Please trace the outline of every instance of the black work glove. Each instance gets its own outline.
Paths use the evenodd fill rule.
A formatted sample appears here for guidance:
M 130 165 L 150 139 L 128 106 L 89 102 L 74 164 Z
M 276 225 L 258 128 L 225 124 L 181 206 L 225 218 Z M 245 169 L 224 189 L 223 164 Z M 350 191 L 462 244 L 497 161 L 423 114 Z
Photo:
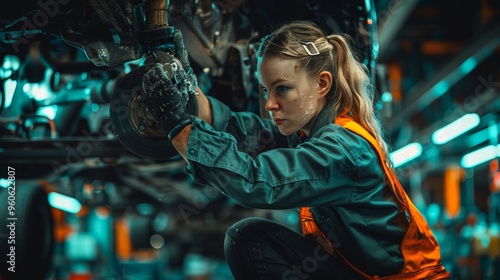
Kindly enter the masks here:
M 187 111 L 186 106 L 189 99 L 187 76 L 179 60 L 170 54 L 168 59 L 161 61 L 164 63 L 156 63 L 143 77 L 142 82 L 143 88 L 146 94 L 148 110 L 153 118 L 158 121 L 161 130 L 165 132 L 170 140 L 178 134 L 183 128 L 192 123 L 192 117 Z
M 185 47 L 182 34 L 179 29 L 175 29 L 173 39 L 175 50 L 175 57 L 179 59 L 183 68 L 186 73 L 189 82 L 188 87 L 188 91 L 194 95 L 198 95 L 196 88 L 198 83 L 197 82 L 197 77 L 194 73 L 193 69 L 190 65 L 188 53 Z

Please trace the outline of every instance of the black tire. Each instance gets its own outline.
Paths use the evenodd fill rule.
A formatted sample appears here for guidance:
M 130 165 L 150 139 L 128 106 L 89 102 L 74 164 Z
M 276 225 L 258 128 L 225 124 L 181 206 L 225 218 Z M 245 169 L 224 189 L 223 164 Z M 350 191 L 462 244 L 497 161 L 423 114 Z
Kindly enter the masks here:
M 54 243 L 54 223 L 50 205 L 47 199 L 47 193 L 37 184 L 21 184 L 17 183 L 15 190 L 15 194 L 9 193 L 7 189 L 0 188 L 0 225 L 0 269 L 1 275 L 5 280 L 16 279 L 42 279 L 46 278 L 52 263 L 52 258 Z M 15 198 L 15 216 L 11 216 L 7 208 L 9 195 Z M 15 272 L 9 271 L 9 267 L 12 267 L 12 263 L 9 264 L 10 258 L 8 255 L 11 251 L 11 246 L 15 246 Z M 9 240 L 12 228 L 7 227 L 11 222 L 15 222 L 15 236 Z M 15 220 L 7 220 L 12 217 L 18 218 Z

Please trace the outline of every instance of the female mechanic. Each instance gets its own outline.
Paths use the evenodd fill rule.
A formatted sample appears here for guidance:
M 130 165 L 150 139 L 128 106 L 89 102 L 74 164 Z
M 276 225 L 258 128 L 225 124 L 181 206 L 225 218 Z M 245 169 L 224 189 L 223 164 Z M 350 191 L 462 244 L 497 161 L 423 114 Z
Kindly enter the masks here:
M 285 24 L 264 38 L 257 52 L 257 75 L 266 99 L 265 107 L 273 119 L 262 119 L 251 112 L 231 112 L 228 107 L 213 98 L 207 97 L 197 88 L 199 116 L 192 116 L 186 112 L 186 104 L 195 83 L 180 32 L 176 32 L 175 41 L 177 52 L 170 62 L 156 64 L 144 77 L 143 86 L 149 97 L 148 109 L 171 139 L 172 144 L 188 164 L 187 171 L 197 183 L 212 186 L 242 206 L 266 209 L 300 209 L 302 235 L 276 222 L 260 218 L 246 218 L 227 229 L 225 244 L 225 255 L 234 279 L 449 279 L 449 274 L 441 264 L 439 246 L 427 224 L 400 184 L 390 164 L 387 145 L 384 141 L 380 125 L 373 108 L 373 92 L 365 66 L 357 61 L 350 47 L 348 37 L 340 35 L 326 35 L 313 22 L 296 21 Z

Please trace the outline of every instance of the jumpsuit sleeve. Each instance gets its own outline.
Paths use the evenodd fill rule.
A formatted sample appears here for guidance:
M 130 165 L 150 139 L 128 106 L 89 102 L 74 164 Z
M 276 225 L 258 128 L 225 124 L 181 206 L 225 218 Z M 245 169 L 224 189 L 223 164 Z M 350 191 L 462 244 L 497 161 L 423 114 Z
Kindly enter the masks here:
M 301 144 L 294 148 L 276 148 L 260 153 L 254 157 L 239 149 L 237 140 L 232 134 L 218 131 L 201 120 L 196 119 L 193 123 L 186 152 L 188 163 L 186 170 L 197 183 L 211 186 L 217 189 L 240 205 L 250 208 L 273 209 L 286 209 L 303 206 L 315 206 L 347 203 L 350 198 L 357 172 L 356 162 L 343 144 L 336 140 L 333 133 L 329 133 L 324 137 L 316 138 Z M 339 128 L 331 124 L 330 129 Z
M 256 114 L 249 112 L 232 112 L 229 107 L 213 97 L 207 96 L 212 108 L 212 125 L 216 131 L 224 131 L 232 135 L 238 143 L 238 149 L 249 154 L 250 156 L 254 157 L 263 151 L 278 147 L 284 147 L 289 145 L 288 138 L 282 135 L 270 119 L 262 119 Z

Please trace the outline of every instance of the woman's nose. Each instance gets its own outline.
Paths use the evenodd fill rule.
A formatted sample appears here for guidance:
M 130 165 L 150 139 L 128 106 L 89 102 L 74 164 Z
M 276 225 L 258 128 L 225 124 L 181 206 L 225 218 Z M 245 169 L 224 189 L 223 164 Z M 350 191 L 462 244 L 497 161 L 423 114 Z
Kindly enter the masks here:
M 279 107 L 274 94 L 269 93 L 265 104 L 265 108 L 267 111 L 271 111 L 279 109 L 277 108 Z

